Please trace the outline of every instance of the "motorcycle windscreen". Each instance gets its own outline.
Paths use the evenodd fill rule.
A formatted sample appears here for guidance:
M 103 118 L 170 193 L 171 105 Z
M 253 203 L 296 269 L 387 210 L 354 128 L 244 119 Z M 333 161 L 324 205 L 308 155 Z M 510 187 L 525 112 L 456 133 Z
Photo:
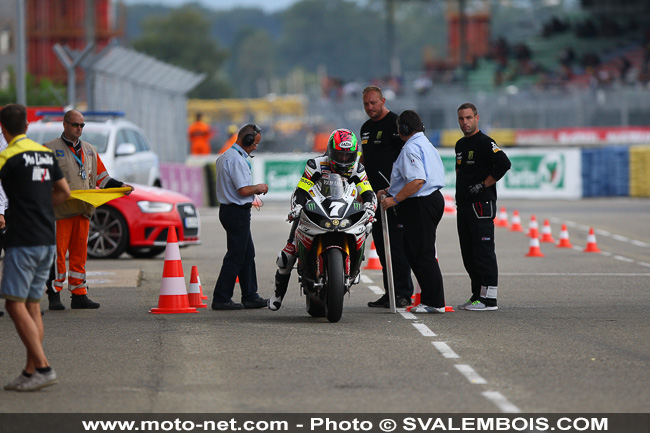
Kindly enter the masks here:
M 329 176 L 324 176 L 320 179 L 318 183 L 321 194 L 325 197 L 329 197 L 333 199 L 340 199 L 345 197 L 345 180 L 339 175 L 334 173 L 330 173 Z

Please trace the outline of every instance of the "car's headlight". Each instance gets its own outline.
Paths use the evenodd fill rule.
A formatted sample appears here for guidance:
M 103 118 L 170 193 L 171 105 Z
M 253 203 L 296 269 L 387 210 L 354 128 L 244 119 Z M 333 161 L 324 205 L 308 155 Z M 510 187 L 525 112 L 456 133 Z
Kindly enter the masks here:
M 173 208 L 173 204 L 164 202 L 144 201 L 140 201 L 136 204 L 143 213 L 163 213 L 170 212 Z

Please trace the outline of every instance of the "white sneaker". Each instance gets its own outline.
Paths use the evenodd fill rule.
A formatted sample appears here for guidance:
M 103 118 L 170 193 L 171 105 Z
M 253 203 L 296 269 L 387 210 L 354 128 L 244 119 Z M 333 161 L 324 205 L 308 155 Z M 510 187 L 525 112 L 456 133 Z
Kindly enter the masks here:
M 48 373 L 41 374 L 37 371 L 26 381 L 16 386 L 15 391 L 34 391 L 39 390 L 45 387 L 56 384 L 58 381 L 56 373 L 52 368 Z
M 273 293 L 273 294 L 269 299 L 267 304 L 269 309 L 272 311 L 276 311 L 280 309 L 282 302 L 282 297 L 277 297 L 275 293 Z
M 488 306 L 481 302 L 482 301 L 476 300 L 478 301 L 474 301 L 471 305 L 466 306 L 465 310 L 470 311 L 493 311 L 498 310 L 498 306 Z
M 441 307 L 439 308 L 431 307 L 423 304 L 419 304 L 416 306 L 411 308 L 410 312 L 419 314 L 420 313 L 444 314 L 445 312 L 445 307 Z
M 464 303 L 457 306 L 457 309 L 460 310 L 466 310 L 468 306 L 472 304 L 472 300 L 470 299 Z
M 18 386 L 25 382 L 29 380 L 31 378 L 26 376 L 21 372 L 21 373 L 18 377 L 4 385 L 4 390 L 16 390 Z

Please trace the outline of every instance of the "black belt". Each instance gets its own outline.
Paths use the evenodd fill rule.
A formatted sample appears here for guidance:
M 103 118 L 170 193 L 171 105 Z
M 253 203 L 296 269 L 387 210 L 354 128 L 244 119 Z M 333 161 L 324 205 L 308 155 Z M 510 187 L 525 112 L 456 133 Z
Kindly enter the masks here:
M 252 203 L 248 203 L 243 205 L 233 204 L 222 204 L 222 206 L 230 206 L 245 209 L 251 209 L 252 205 Z

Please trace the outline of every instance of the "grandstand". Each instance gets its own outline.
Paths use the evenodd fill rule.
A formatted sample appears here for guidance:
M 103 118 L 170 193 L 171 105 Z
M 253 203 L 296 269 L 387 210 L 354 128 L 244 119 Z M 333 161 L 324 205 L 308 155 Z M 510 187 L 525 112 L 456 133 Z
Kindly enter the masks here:
M 488 91 L 496 90 L 500 87 L 515 86 L 520 89 L 535 86 L 545 87 L 552 86 L 586 87 L 620 81 L 620 72 L 623 59 L 628 59 L 630 69 L 638 73 L 630 78 L 645 82 L 640 72 L 647 68 L 650 37 L 643 25 L 643 15 L 639 16 L 626 11 L 604 15 L 598 9 L 594 12 L 584 10 L 559 19 L 552 16 L 553 23 L 557 23 L 558 30 L 553 32 L 551 22 L 544 24 L 542 33 L 519 42 L 510 47 L 505 60 L 487 56 L 477 61 L 476 67 L 466 75 L 468 89 Z M 572 49 L 573 59 L 563 65 L 561 54 L 568 49 Z M 516 47 L 523 47 L 528 55 L 518 59 L 513 52 Z

